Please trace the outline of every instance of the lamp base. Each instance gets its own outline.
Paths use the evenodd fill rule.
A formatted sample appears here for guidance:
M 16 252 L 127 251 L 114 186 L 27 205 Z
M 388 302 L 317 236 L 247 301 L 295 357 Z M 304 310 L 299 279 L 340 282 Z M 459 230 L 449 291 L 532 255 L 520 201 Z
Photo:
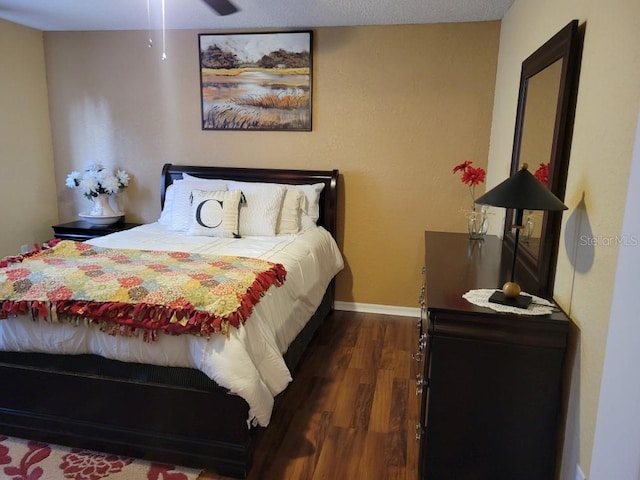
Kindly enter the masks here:
M 488 301 L 492 303 L 496 303 L 500 304 L 514 307 L 518 308 L 527 309 L 532 301 L 532 297 L 527 295 L 519 295 L 515 297 L 508 297 L 501 291 L 497 290 L 489 297 Z

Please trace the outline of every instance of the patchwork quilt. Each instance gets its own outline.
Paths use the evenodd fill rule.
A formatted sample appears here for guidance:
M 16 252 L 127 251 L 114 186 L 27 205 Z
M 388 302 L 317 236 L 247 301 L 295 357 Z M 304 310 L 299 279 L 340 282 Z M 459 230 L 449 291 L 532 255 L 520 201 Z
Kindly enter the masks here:
M 286 278 L 286 271 L 283 265 L 253 258 L 211 255 L 181 252 L 105 248 L 68 240 L 62 240 L 45 249 L 23 256 L 9 258 L 0 262 L 0 319 L 29 312 L 35 320 L 85 322 L 95 324 L 108 333 L 128 336 L 142 330 L 147 341 L 154 340 L 158 332 L 207 336 L 216 333 L 228 333 L 230 327 L 238 327 L 248 319 L 254 306 L 272 285 L 281 286 Z

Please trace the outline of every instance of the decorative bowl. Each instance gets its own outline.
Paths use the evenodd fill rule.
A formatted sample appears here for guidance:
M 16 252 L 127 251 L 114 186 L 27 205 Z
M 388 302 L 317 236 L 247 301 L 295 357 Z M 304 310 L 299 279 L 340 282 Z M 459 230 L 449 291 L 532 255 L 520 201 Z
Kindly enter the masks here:
M 92 215 L 87 212 L 83 212 L 78 214 L 80 218 L 96 226 L 105 226 L 110 225 L 116 223 L 124 216 L 124 212 L 116 212 L 116 215 Z

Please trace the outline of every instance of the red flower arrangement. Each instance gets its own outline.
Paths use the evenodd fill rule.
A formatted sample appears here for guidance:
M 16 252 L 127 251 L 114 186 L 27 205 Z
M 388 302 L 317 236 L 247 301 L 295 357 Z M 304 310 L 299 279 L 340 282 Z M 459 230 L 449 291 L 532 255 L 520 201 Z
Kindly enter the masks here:
M 549 175 L 549 163 L 540 163 L 539 167 L 538 168 L 534 173 L 535 178 L 539 180 L 542 184 L 548 187 Z
M 461 180 L 463 184 L 468 185 L 472 201 L 472 209 L 475 210 L 475 186 L 484 182 L 486 178 L 486 171 L 480 167 L 472 167 L 472 161 L 465 161 L 453 168 L 453 173 L 462 172 Z

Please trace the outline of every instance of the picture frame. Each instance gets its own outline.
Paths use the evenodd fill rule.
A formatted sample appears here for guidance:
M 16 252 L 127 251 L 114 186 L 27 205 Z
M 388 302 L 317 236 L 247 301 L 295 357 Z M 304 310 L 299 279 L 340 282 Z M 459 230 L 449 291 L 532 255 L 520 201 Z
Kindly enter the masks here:
M 312 31 L 295 31 L 271 33 L 237 33 L 229 34 L 203 33 L 199 34 L 201 113 L 202 130 L 285 131 L 312 131 Z

